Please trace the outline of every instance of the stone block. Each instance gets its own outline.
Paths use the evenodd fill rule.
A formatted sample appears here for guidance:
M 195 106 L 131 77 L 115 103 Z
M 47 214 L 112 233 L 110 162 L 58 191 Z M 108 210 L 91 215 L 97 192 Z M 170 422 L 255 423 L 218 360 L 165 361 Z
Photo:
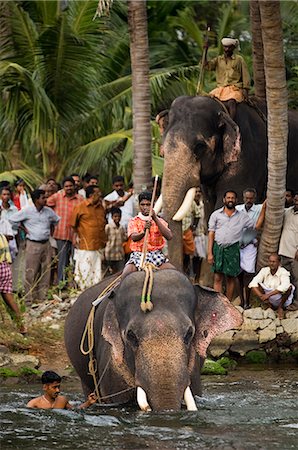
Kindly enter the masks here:
M 253 331 L 258 329 L 259 327 L 259 321 L 244 317 L 244 320 L 241 329 L 244 330 L 253 330 Z
M 40 365 L 39 359 L 36 357 L 32 355 L 18 354 L 10 354 L 10 357 L 11 361 L 10 366 L 15 369 L 24 367 L 33 368 L 38 368 Z
M 244 311 L 244 310 L 240 305 L 234 307 L 237 309 L 242 315 Z
M 232 304 L 236 307 L 241 305 L 241 300 L 239 296 L 237 297 L 236 298 L 232 300 Z
M 273 340 L 276 338 L 276 331 L 274 330 L 270 330 L 268 327 L 264 329 L 259 331 L 259 342 L 260 344 L 266 342 Z
M 283 319 L 282 321 L 281 319 L 281 324 L 286 332 L 289 334 L 293 334 L 298 332 L 298 321 L 295 319 Z
M 237 332 L 236 332 L 234 336 L 233 337 L 233 342 L 231 346 L 231 351 L 238 353 L 242 356 L 244 356 L 247 352 L 251 350 L 258 349 L 259 345 L 258 344 L 258 338 L 257 334 L 253 331 L 247 330 L 242 330 Z
M 0 356 L 0 367 L 9 367 L 11 365 L 11 361 L 10 354 L 8 353 L 1 353 Z
M 275 318 L 275 321 L 274 322 L 277 327 L 280 326 L 281 326 L 281 320 L 279 318 Z
M 296 319 L 294 318 L 298 319 L 298 310 L 296 311 L 286 311 L 286 318 L 289 319 Z
M 267 327 L 268 329 L 276 332 L 276 326 L 275 321 L 271 321 L 271 322 Z
M 263 311 L 264 317 L 266 319 L 272 319 L 272 320 L 276 319 L 276 315 L 275 311 L 270 308 L 267 309 Z
M 258 307 L 254 308 L 252 308 L 244 311 L 243 315 L 248 318 L 256 320 L 259 320 L 264 318 L 264 311 L 262 308 Z
M 7 354 L 9 353 L 9 349 L 4 345 L 0 345 L 0 355 Z
M 270 319 L 265 319 L 261 320 L 256 320 L 256 321 L 258 324 L 258 328 L 263 329 L 271 325 L 269 324 L 272 324 L 272 320 Z
M 290 339 L 292 344 L 298 341 L 298 332 L 297 332 L 295 333 L 294 333 L 290 335 Z
M 208 349 L 208 353 L 212 355 L 214 357 L 218 357 L 224 354 L 229 349 L 232 342 L 233 334 L 234 336 L 235 331 L 231 330 L 230 330 L 223 333 L 219 336 L 213 339 Z
M 284 330 L 282 326 L 278 326 L 277 328 L 276 326 L 276 335 L 280 334 L 284 332 Z

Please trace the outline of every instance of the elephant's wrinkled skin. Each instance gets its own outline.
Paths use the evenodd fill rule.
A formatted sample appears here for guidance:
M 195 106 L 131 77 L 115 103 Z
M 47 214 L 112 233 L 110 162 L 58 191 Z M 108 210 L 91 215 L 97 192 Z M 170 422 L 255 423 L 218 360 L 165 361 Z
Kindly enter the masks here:
M 208 212 L 222 205 L 222 200 L 224 192 L 229 189 L 234 189 L 242 200 L 242 191 L 248 187 L 256 187 L 260 201 L 264 200 L 267 180 L 267 141 L 266 122 L 262 113 L 245 103 L 238 104 L 235 122 L 230 119 L 221 103 L 209 97 L 189 97 L 185 96 L 177 98 L 173 103 L 169 113 L 169 123 L 164 135 L 164 167 L 162 193 L 165 217 L 174 234 L 181 243 L 181 224 L 171 220 L 183 201 L 185 194 L 192 187 L 196 187 L 202 182 L 205 194 Z M 287 186 L 292 189 L 298 190 L 298 163 L 297 150 L 298 128 L 298 113 L 294 111 L 289 111 L 289 132 Z M 175 265 L 178 261 L 175 254 L 179 245 L 173 240 L 169 245 L 171 260 Z M 258 107 L 266 114 L 261 102 Z
M 205 358 L 207 348 L 212 338 L 223 331 L 240 325 L 242 321 L 241 315 L 223 295 L 197 286 L 193 287 L 187 278 L 178 271 L 169 269 L 155 272 L 152 299 L 154 307 L 151 312 L 143 313 L 140 308 L 140 300 L 144 277 L 144 272 L 137 272 L 125 277 L 113 298 L 103 300 L 96 309 L 94 325 L 95 353 L 98 369 L 99 388 L 103 403 L 125 403 L 135 398 L 135 387 L 141 386 L 146 393 L 149 405 L 153 410 L 180 409 L 185 389 L 190 385 L 194 395 L 200 393 L 199 357 Z M 65 326 L 65 343 L 70 359 L 81 379 L 85 395 L 94 391 L 93 379 L 88 373 L 88 358 L 80 352 L 80 341 L 92 303 L 108 282 L 104 281 L 81 294 L 68 315 Z

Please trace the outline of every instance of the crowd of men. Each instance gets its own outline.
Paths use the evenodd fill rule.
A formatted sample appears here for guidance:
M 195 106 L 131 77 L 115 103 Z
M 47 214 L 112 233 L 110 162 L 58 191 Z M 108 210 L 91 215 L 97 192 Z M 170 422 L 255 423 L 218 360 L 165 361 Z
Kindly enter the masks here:
M 122 271 L 122 277 L 141 268 L 144 239 L 148 235 L 146 261 L 160 269 L 174 268 L 167 256 L 166 241 L 172 239 L 172 232 L 165 221 L 150 210 L 152 192 L 142 192 L 138 199 L 140 213 L 135 216 L 135 207 L 132 187 L 125 190 L 123 176 L 115 176 L 112 181 L 114 190 L 104 197 L 100 188 L 98 177 L 87 174 L 83 179 L 76 172 L 63 179 L 61 186 L 52 178 L 29 194 L 24 181 L 19 179 L 13 188 L 8 182 L 0 182 L 1 207 L 0 230 L 0 292 L 7 305 L 14 311 L 21 333 L 27 333 L 19 307 L 13 296 L 17 281 L 21 275 L 25 293 L 24 297 L 27 306 L 44 301 L 51 285 L 66 286 L 73 274 L 75 283 L 82 290 L 99 282 L 106 272 L 115 273 Z M 207 260 L 214 274 L 214 290 L 224 292 L 232 302 L 238 285 L 242 308 L 249 309 L 251 292 L 261 301 L 277 311 L 279 318 L 283 318 L 284 310 L 298 310 L 298 194 L 289 189 L 286 193 L 283 226 L 278 252 L 269 256 L 268 265 L 256 273 L 256 265 L 260 232 L 265 219 L 266 202 L 256 205 L 257 191 L 253 188 L 246 188 L 243 193 L 243 204 L 238 204 L 237 193 L 231 188 L 223 196 L 223 206 L 212 213 L 207 224 L 205 217 L 202 190 L 198 187 L 191 208 L 182 221 L 183 243 L 183 271 L 196 282 L 200 280 L 202 261 Z M 236 38 L 224 37 L 222 41 L 224 54 L 207 61 L 208 42 L 205 42 L 205 57 L 203 69 L 215 71 L 217 87 L 208 94 L 224 103 L 232 119 L 236 117 L 237 103 L 247 101 L 250 84 L 249 74 L 244 58 L 234 53 L 240 43 Z M 59 396 L 61 378 L 55 372 L 44 372 L 42 379 L 45 394 L 30 401 L 27 406 L 34 408 L 55 408 L 70 409 L 71 405 L 65 397 Z M 163 110 L 155 117 L 162 137 L 168 124 L 168 110 Z M 97 401 L 92 393 L 86 402 L 78 408 L 85 408 Z M 20 255 L 25 253 L 25 266 L 23 271 Z M 160 156 L 164 154 L 163 146 L 160 142 Z
M 96 176 L 88 175 L 82 179 L 77 173 L 70 176 L 65 177 L 60 186 L 53 178 L 30 193 L 23 180 L 18 180 L 13 187 L 6 180 L 0 183 L 0 202 L 1 210 L 0 233 L 0 292 L 7 305 L 15 312 L 21 332 L 26 332 L 18 305 L 14 298 L 13 293 L 18 290 L 18 282 L 24 289 L 24 298 L 27 306 L 44 301 L 51 285 L 58 285 L 61 289 L 66 286 L 73 277 L 78 287 L 83 290 L 100 281 L 103 275 L 102 261 L 105 261 L 106 271 L 114 273 L 124 268 L 125 249 L 123 245 L 127 240 L 127 224 L 134 214 L 134 203 L 131 190 L 124 191 L 124 180 L 122 176 L 115 176 L 112 181 L 114 190 L 104 198 Z
M 259 299 L 278 311 L 278 316 L 282 319 L 284 310 L 298 310 L 297 299 L 298 265 L 298 194 L 288 189 L 286 193 L 283 226 L 279 246 L 278 253 L 274 253 L 269 256 L 268 267 L 263 268 L 256 276 L 256 264 L 259 235 L 258 231 L 262 227 L 265 217 L 266 202 L 261 205 L 256 205 L 256 190 L 248 187 L 243 193 L 243 204 L 237 206 L 237 194 L 232 190 L 226 192 L 223 199 L 223 207 L 213 212 L 209 220 L 208 259 L 214 273 L 214 289 L 223 293 L 223 280 L 226 285 L 225 293 L 231 301 L 235 291 L 236 280 L 239 280 L 241 304 L 245 309 L 250 307 L 249 301 L 251 289 Z
M 126 258 L 128 265 L 125 273 L 134 269 L 131 264 L 138 266 L 134 258 L 140 253 L 146 229 L 150 230 L 151 224 L 147 223 L 151 198 L 147 193 L 140 203 L 140 214 L 133 219 L 135 212 L 133 189 L 125 190 L 123 176 L 115 176 L 112 181 L 113 191 L 104 197 L 98 183 L 98 177 L 89 175 L 81 179 L 77 173 L 64 178 L 60 186 L 55 180 L 51 179 L 30 194 L 23 180 L 18 180 L 13 188 L 6 182 L 1 182 L 0 261 L 0 291 L 4 300 L 16 314 L 17 319 L 21 321 L 21 314 L 12 292 L 17 289 L 17 280 L 21 280 L 21 284 L 24 288 L 24 298 L 27 306 L 44 301 L 51 285 L 58 285 L 62 290 L 72 279 L 82 291 L 100 281 L 105 273 L 116 273 L 123 270 Z M 297 305 L 298 225 L 298 196 L 289 189 L 286 194 L 283 228 L 278 253 L 270 256 L 268 269 L 256 275 L 256 259 L 260 232 L 265 216 L 266 203 L 256 204 L 256 191 L 252 187 L 243 191 L 243 204 L 237 204 L 237 195 L 232 189 L 224 194 L 223 207 L 211 213 L 208 225 L 208 240 L 202 192 L 198 187 L 195 199 L 182 224 L 183 236 L 184 272 L 199 282 L 202 261 L 206 258 L 214 273 L 214 289 L 227 295 L 232 300 L 238 282 L 242 308 L 249 308 L 251 290 L 261 300 L 276 308 L 280 317 L 285 308 L 296 309 Z M 153 213 L 152 222 L 155 235 L 151 250 L 158 252 L 158 260 L 167 267 L 169 259 L 162 257 L 162 252 L 166 254 L 164 245 L 171 235 L 161 219 Z M 157 228 L 161 233 L 160 241 L 156 241 Z M 23 254 L 25 261 L 23 267 L 21 258 Z M 21 322 L 20 330 L 25 328 Z

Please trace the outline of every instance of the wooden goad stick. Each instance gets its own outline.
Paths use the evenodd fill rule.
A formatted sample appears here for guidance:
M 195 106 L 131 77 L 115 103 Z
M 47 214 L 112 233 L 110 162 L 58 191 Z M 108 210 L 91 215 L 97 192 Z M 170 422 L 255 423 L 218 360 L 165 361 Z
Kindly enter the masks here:
M 142 253 L 140 265 L 140 270 L 143 270 L 145 262 L 148 244 L 149 233 L 149 229 L 146 229 L 145 234 L 142 251 Z M 151 201 L 149 214 L 148 216 L 148 220 L 151 220 L 154 202 L 155 197 L 157 188 L 158 176 L 157 174 L 155 177 L 153 190 L 152 197 Z

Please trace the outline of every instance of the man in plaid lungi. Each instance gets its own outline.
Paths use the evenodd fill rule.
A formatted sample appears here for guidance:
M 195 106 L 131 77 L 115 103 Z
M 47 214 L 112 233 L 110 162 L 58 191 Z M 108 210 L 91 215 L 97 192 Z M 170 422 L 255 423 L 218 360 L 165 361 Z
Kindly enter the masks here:
M 152 196 L 152 192 L 142 192 L 139 196 L 139 201 L 140 213 L 129 222 L 128 227 L 128 237 L 132 238 L 131 247 L 132 252 L 123 272 L 122 277 L 123 278 L 130 273 L 140 269 L 140 265 L 145 234 L 148 228 L 149 231 L 147 251 L 145 261 L 153 264 L 160 269 L 175 268 L 161 251 L 165 244 L 165 240 L 171 240 L 173 235 L 166 221 L 156 216 L 154 209 L 152 212 L 152 218 L 148 221 Z

